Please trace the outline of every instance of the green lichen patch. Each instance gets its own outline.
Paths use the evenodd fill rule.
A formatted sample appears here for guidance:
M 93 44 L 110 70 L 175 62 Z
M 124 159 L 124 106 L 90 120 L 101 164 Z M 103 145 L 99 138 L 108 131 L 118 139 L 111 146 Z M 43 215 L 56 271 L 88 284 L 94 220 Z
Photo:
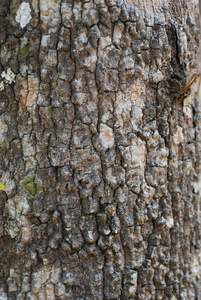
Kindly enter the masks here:
M 7 150 L 9 147 L 9 143 L 7 139 L 4 139 L 3 143 L 0 145 L 0 148 Z
M 46 114 L 48 118 L 52 117 L 52 110 L 53 110 L 51 106 L 48 106 L 46 109 Z
M 5 185 L 4 184 L 0 182 L 0 190 L 6 191 L 5 190 Z
M 177 169 L 178 165 L 178 160 L 177 159 L 173 159 L 171 162 L 172 166 L 173 164 Z
M 4 230 L 3 226 L 0 226 L 0 236 L 3 234 Z M 1 299 L 1 298 L 0 297 L 0 299 Z
M 190 165 L 186 167 L 184 171 L 185 171 L 186 174 L 189 175 L 191 171 L 192 167 L 191 165 Z
M 34 43 L 30 40 L 27 45 L 22 48 L 19 48 L 19 52 L 17 53 L 21 56 L 25 56 L 24 57 L 28 55 L 30 49 L 33 44 Z
M 26 177 L 21 181 L 20 185 L 21 184 L 22 185 L 26 192 L 33 196 L 34 197 L 42 191 L 42 181 L 35 175 L 31 175 Z

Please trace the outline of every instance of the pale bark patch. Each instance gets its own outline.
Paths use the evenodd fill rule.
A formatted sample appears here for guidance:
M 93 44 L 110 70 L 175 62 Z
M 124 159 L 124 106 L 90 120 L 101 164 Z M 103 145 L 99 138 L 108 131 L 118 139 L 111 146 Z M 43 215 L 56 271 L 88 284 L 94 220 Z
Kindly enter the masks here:
M 37 78 L 33 76 L 28 76 L 28 88 L 29 92 L 27 97 L 26 106 L 31 106 L 36 103 L 36 101 L 38 94 L 39 82 L 38 78 Z
M 26 27 L 26 25 L 30 22 L 31 18 L 31 9 L 29 3 L 23 2 L 20 6 L 17 12 L 16 19 L 16 20 L 20 25 L 22 28 Z
M 177 126 L 176 132 L 175 133 L 173 137 L 173 140 L 174 144 L 178 145 L 183 142 L 184 138 L 183 132 L 183 128 L 181 126 Z
M 5 186 L 6 191 L 7 195 L 9 195 L 10 196 L 12 192 L 15 187 L 15 183 L 14 180 L 11 179 L 10 176 L 9 172 L 4 172 L 1 178 L 1 183 L 2 181 Z
M 60 11 L 59 9 L 60 1 L 52 0 L 41 0 L 40 3 L 40 15 L 43 29 L 49 32 L 50 33 L 56 33 L 59 24 L 58 20 L 60 20 Z
M 101 124 L 100 127 L 100 137 L 101 143 L 103 147 L 103 148 L 107 149 L 111 149 L 114 145 L 114 137 L 113 130 L 108 126 L 104 124 Z
M 4 123 L 3 122 L 1 118 L 0 120 L 0 145 L 2 145 L 5 140 L 6 133 L 8 129 L 6 124 Z
M 183 111 L 187 119 L 191 119 L 192 121 L 193 117 L 192 104 L 192 98 L 193 97 L 189 96 L 185 98 L 183 104 Z

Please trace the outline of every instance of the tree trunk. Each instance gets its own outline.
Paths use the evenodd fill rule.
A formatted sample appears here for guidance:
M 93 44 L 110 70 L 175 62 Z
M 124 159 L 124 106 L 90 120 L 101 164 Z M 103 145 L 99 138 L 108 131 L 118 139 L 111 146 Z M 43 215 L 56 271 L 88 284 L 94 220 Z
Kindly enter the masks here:
M 0 37 L 1 50 L 0 81 L 1 98 L 0 107 L 0 124 L 1 182 L 6 186 L 6 192 L 1 192 L 0 254 L 1 260 L 0 283 L 0 299 L 28 300 L 59 299 L 115 299 L 200 299 L 199 290 L 201 271 L 200 236 L 200 187 L 201 170 L 200 165 L 201 139 L 199 132 L 201 125 L 201 107 L 191 89 L 184 89 L 193 76 L 199 37 L 195 22 L 198 2 L 191 0 L 153 0 L 126 1 L 120 0 L 25 0 L 1 0 L 0 13 L 1 32 Z

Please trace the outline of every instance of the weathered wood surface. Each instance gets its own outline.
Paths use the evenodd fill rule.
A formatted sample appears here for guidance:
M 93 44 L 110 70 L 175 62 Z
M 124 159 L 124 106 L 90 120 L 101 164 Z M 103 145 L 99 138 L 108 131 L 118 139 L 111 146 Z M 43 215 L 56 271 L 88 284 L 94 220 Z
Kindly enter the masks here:
M 0 299 L 62 299 L 199 299 L 200 262 L 200 105 L 192 92 L 181 105 L 173 99 L 184 88 L 194 72 L 199 39 L 199 35 L 195 23 L 195 16 L 197 12 L 197 1 L 184 0 L 160 1 L 134 1 L 108 0 L 102 1 L 36 0 L 23 2 L 15 0 L 0 0 L 0 43 L 1 47 L 0 84 L 0 151 L 1 155 L 0 180 L 6 185 L 7 195 L 1 193 L 0 259 L 2 264 L 0 272 Z

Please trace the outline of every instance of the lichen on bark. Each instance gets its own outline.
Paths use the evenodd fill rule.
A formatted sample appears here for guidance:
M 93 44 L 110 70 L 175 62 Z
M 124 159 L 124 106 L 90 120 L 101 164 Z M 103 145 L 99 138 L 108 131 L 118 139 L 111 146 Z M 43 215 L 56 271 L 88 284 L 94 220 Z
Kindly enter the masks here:
M 38 179 L 37 176 L 33 175 L 28 175 L 30 176 L 26 176 L 21 182 L 21 186 L 22 185 L 26 192 L 35 197 L 37 194 L 41 193 L 42 189 L 42 184 L 41 180 Z

